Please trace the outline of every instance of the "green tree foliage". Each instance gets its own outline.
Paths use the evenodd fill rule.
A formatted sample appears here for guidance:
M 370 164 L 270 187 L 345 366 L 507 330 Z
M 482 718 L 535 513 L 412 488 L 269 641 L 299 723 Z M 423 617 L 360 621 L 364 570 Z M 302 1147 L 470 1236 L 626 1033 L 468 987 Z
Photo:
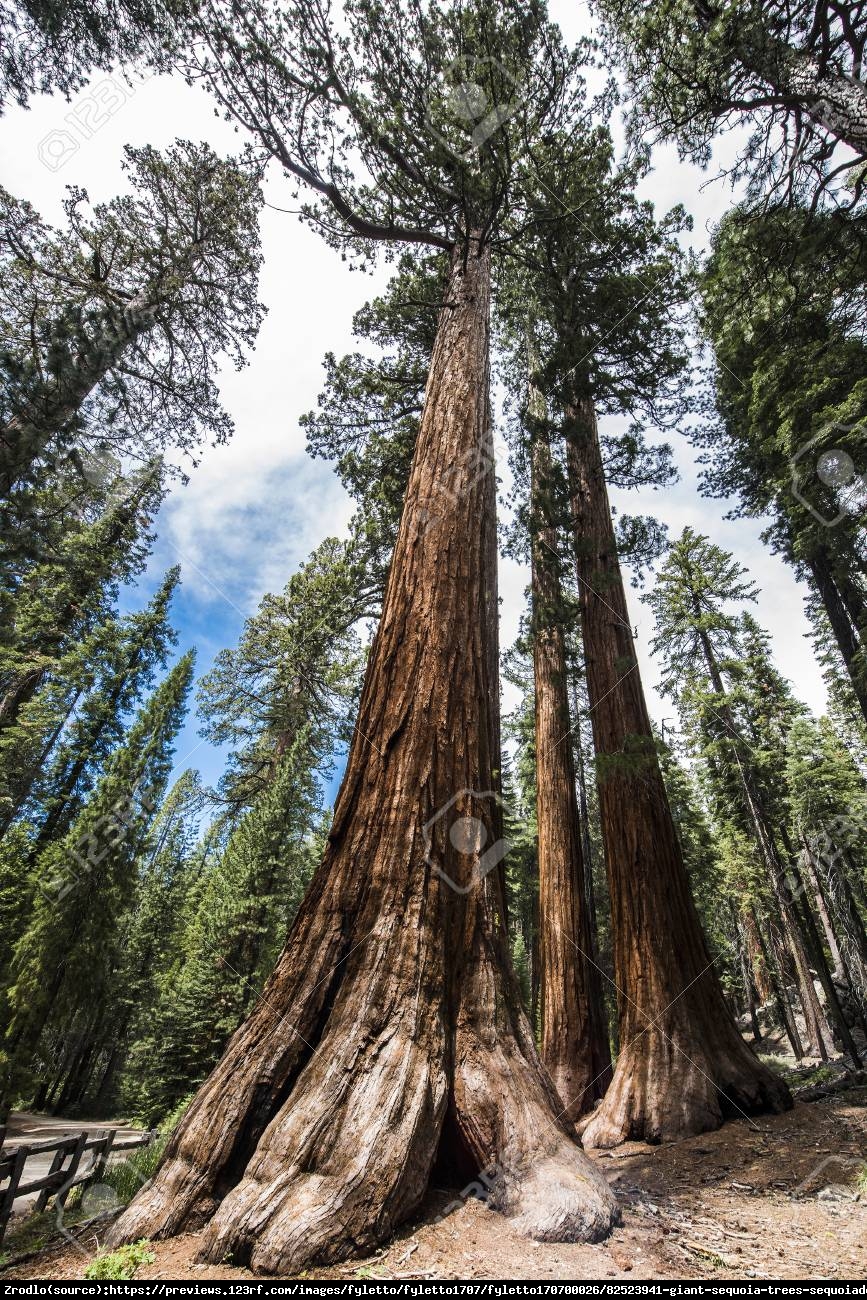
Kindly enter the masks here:
M 300 212 L 329 242 L 363 264 L 370 255 L 371 242 L 428 246 L 449 251 L 476 230 L 486 242 L 499 245 L 506 211 L 518 204 L 516 161 L 543 121 L 549 130 L 570 120 L 577 83 L 572 75 L 578 59 L 567 53 L 542 4 L 507 1 L 494 6 L 475 0 L 457 9 L 440 3 L 410 9 L 394 0 L 347 0 L 339 23 L 326 7 L 293 1 L 277 8 L 264 1 L 216 0 L 193 19 L 194 36 L 178 61 L 185 74 L 203 80 L 226 113 L 255 139 L 307 196 Z
M 22 709 L 54 674 L 64 680 L 63 662 L 71 669 L 70 656 L 78 658 L 77 647 L 110 616 L 120 581 L 134 576 L 142 568 L 147 552 L 147 539 L 143 534 L 160 493 L 150 473 L 133 479 L 125 496 L 91 523 L 85 522 L 58 540 L 58 548 L 33 565 L 15 582 L 9 582 L 0 593 L 4 621 L 0 638 L 0 733 L 18 724 Z
M 121 619 L 113 617 L 97 627 L 77 654 L 75 648 L 51 670 L 49 682 L 32 701 L 35 706 L 19 724 L 0 732 L 0 789 L 10 803 L 10 818 L 29 810 L 37 830 L 32 842 L 30 857 L 35 859 L 48 843 L 64 834 L 96 780 L 104 762 L 121 737 L 125 718 L 151 683 L 158 667 L 163 667 L 175 636 L 168 620 L 168 606 L 178 582 L 180 569 L 171 569 L 146 609 Z M 38 717 L 40 708 L 47 713 L 47 723 Z M 43 704 L 42 695 L 48 695 L 47 709 Z M 34 726 L 33 712 L 41 725 Z
M 646 598 L 657 620 L 653 647 L 663 666 L 663 689 L 678 703 L 691 746 L 703 769 L 703 781 L 714 820 L 727 844 L 729 872 L 733 886 L 752 885 L 749 896 L 732 900 L 744 910 L 747 905 L 771 915 L 785 933 L 795 965 L 809 1036 L 824 1055 L 833 1047 L 830 1021 L 855 1060 L 857 1054 L 827 962 L 819 925 L 798 857 L 798 828 L 792 824 L 786 761 L 788 737 L 807 713 L 772 663 L 768 637 L 752 617 L 731 607 L 757 598 L 755 586 L 731 555 L 688 528 L 667 556 L 655 588 Z M 825 994 L 828 1015 L 816 999 L 811 968 L 815 970 Z
M 0 113 L 12 102 L 25 107 L 34 95 L 60 91 L 68 97 L 83 85 L 91 69 L 109 70 L 117 61 L 124 65 L 158 62 L 166 46 L 180 37 L 183 19 L 190 6 L 182 0 L 71 0 L 2 0 L 0 7 Z
M 178 937 L 178 956 L 161 980 L 158 994 L 130 1058 L 122 1092 L 149 1118 L 162 1114 L 201 1081 L 220 1056 L 227 1040 L 253 1005 L 275 961 L 316 864 L 321 845 L 315 831 L 321 817 L 320 796 L 310 767 L 307 737 L 300 732 L 281 757 L 272 778 L 229 835 L 222 852 L 212 856 L 198 883 L 186 923 Z
M 532 662 L 528 659 L 526 639 L 522 637 L 505 657 L 504 678 L 521 693 L 515 710 L 504 718 L 504 743 L 515 747 L 512 761 L 504 760 L 503 790 L 504 834 L 507 842 L 506 877 L 512 957 L 531 1022 L 537 1030 L 539 983 L 539 926 L 535 724 Z
M 828 720 L 805 717 L 795 721 L 787 737 L 785 776 L 793 838 L 805 855 L 805 865 L 825 926 L 837 977 L 850 986 L 859 1003 L 862 1019 L 867 1013 L 867 929 L 863 912 L 867 898 L 867 852 L 864 845 L 867 826 L 867 790 L 863 777 Z
M 25 1076 L 40 1064 L 34 1058 L 47 1022 L 70 1023 L 81 1006 L 98 1008 L 105 998 L 118 960 L 119 920 L 130 899 L 138 856 L 159 805 L 171 767 L 172 744 L 184 716 L 193 671 L 193 653 L 183 656 L 141 709 L 122 746 L 113 752 L 97 785 L 64 838 L 47 847 L 34 867 L 31 884 L 33 901 L 29 922 L 14 948 L 5 993 L 9 1009 L 6 1047 L 12 1071 Z
M 206 797 L 197 772 L 188 769 L 176 780 L 154 820 L 144 851 L 140 854 L 135 888 L 121 922 L 122 936 L 120 962 L 112 982 L 110 1000 L 101 1019 L 99 1048 L 87 1079 L 79 1079 L 77 1095 L 69 1100 L 80 1102 L 89 1094 L 96 1114 L 120 1106 L 131 1113 L 141 1113 L 140 1095 L 128 1086 L 127 1062 L 132 1048 L 153 1050 L 154 1013 L 168 972 L 183 958 L 182 939 L 184 919 L 202 866 L 196 850 Z
M 87 192 L 73 186 L 65 203 L 66 229 L 48 229 L 31 206 L 0 191 L 0 318 L 3 324 L 1 363 L 6 376 L 0 410 L 0 495 L 7 496 L 17 484 L 27 488 L 59 457 L 109 449 L 146 461 L 175 449 L 190 456 L 204 440 L 225 441 L 232 425 L 220 402 L 214 375 L 221 357 L 240 367 L 256 336 L 263 310 L 255 298 L 260 261 L 257 221 L 260 200 L 257 169 L 250 159 L 222 160 L 206 145 L 180 141 L 162 154 L 150 146 L 125 149 L 125 170 L 133 192 L 106 203 L 91 204 Z
M 754 195 L 814 192 L 816 199 L 832 182 L 854 170 L 851 203 L 860 201 L 867 150 L 867 90 L 862 78 L 863 14 L 860 2 L 783 3 L 777 0 L 593 0 L 602 21 L 609 53 L 624 71 L 638 110 L 631 125 L 635 139 L 644 142 L 649 129 L 659 137 L 676 139 L 683 153 L 707 164 L 715 135 L 740 122 L 751 131 L 735 173 L 748 178 Z
M 772 519 L 765 536 L 808 583 L 821 601 L 860 702 L 867 717 L 867 673 L 863 662 L 867 637 L 867 575 L 860 518 L 864 503 L 864 423 L 867 416 L 867 361 L 863 325 L 864 247 L 851 228 L 837 218 L 817 218 L 806 228 L 798 211 L 750 219 L 736 211 L 720 225 L 702 283 L 704 329 L 715 350 L 715 415 L 708 420 L 701 440 L 706 467 L 703 487 L 717 497 L 740 497 L 739 513 Z
M 376 355 L 356 352 L 337 360 L 330 352 L 325 358 L 326 381 L 315 411 L 301 417 L 311 454 L 333 460 L 342 484 L 360 506 L 355 528 L 360 548 L 369 554 L 369 568 L 375 565 L 383 588 L 397 528 L 419 425 L 431 352 L 444 291 L 448 260 L 440 253 L 406 251 L 401 255 L 396 272 L 383 295 L 362 307 L 353 320 L 353 334 L 363 343 L 376 349 Z
M 283 755 L 297 743 L 307 752 L 309 767 L 327 773 L 334 745 L 348 740 L 363 658 L 357 626 L 376 612 L 381 594 L 357 559 L 353 543 L 327 538 L 291 578 L 282 593 L 265 595 L 256 614 L 247 620 L 238 647 L 221 651 L 199 687 L 199 709 L 204 722 L 204 734 L 215 743 L 234 746 L 221 791 L 231 813 L 250 807 L 270 786 Z
M 729 993 L 740 984 L 732 943 L 731 923 L 722 855 L 693 772 L 680 758 L 673 746 L 660 740 L 658 746 L 660 764 L 692 891 L 724 987 Z

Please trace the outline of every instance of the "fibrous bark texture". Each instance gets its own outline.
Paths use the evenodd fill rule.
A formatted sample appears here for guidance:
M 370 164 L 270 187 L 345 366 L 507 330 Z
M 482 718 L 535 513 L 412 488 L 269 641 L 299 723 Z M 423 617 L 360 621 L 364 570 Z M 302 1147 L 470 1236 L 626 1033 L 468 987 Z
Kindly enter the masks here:
M 569 1117 L 574 1120 L 593 1107 L 594 1101 L 603 1095 L 612 1075 L 604 1011 L 597 983 L 592 978 L 593 943 L 586 900 L 587 894 L 572 743 L 557 532 L 551 519 L 554 488 L 545 421 L 534 421 L 532 461 L 532 600 L 541 975 L 541 1054 Z
M 437 336 L 405 507 L 328 847 L 263 995 L 194 1101 L 153 1182 L 136 1197 L 114 1230 L 114 1240 L 163 1236 L 206 1224 L 202 1259 L 247 1262 L 256 1270 L 294 1273 L 313 1262 L 332 1262 L 380 1243 L 419 1205 L 436 1162 L 467 1177 L 496 1162 L 494 1203 L 528 1234 L 541 1239 L 598 1239 L 617 1216 L 613 1195 L 578 1146 L 537 1055 L 509 965 L 502 899 L 502 848 L 496 777 L 499 770 L 495 486 L 488 394 L 489 264 L 473 244 L 466 259 L 456 254 Z
M 612 1146 L 631 1138 L 654 1142 L 679 1138 L 718 1127 L 726 1116 L 784 1109 L 792 1103 L 787 1089 L 755 1056 L 741 1036 L 725 1002 L 694 904 L 655 748 L 641 682 L 619 565 L 592 400 L 577 395 L 565 424 L 589 703 L 596 751 L 601 823 L 612 908 L 612 937 L 618 1004 L 620 1050 L 611 1087 L 583 1131 L 585 1145 Z

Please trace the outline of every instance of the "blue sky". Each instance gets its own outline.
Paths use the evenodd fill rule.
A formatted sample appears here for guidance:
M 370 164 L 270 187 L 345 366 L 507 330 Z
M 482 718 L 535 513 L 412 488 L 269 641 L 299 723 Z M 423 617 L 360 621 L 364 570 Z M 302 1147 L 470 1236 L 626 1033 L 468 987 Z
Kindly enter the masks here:
M 260 294 L 269 311 L 249 367 L 224 373 L 220 390 L 237 427 L 231 445 L 208 450 L 188 483 L 172 492 L 161 513 L 153 558 L 138 588 L 124 594 L 127 608 L 141 606 L 171 563 L 182 565 L 182 585 L 172 610 L 181 650 L 197 646 L 199 674 L 207 670 L 220 647 L 236 644 L 244 622 L 266 591 L 280 589 L 292 571 L 325 536 L 343 533 L 353 509 L 328 464 L 307 457 L 298 418 L 315 404 L 321 384 L 323 354 L 330 349 L 339 355 L 352 346 L 350 329 L 353 312 L 386 282 L 384 267 L 367 276 L 352 274 L 317 235 L 277 207 L 292 207 L 286 184 L 276 171 L 269 174 L 261 228 L 265 260 Z M 98 76 L 70 105 L 57 96 L 37 99 L 29 111 L 10 110 L 3 128 L 13 145 L 0 164 L 0 181 L 16 196 L 29 199 L 46 220 L 58 220 L 66 184 L 83 185 L 97 201 L 122 191 L 121 153 L 124 143 L 166 146 L 177 136 L 207 140 L 224 153 L 238 150 L 242 141 L 216 114 L 204 93 L 175 78 L 152 78 L 130 91 L 121 80 Z M 683 437 L 673 439 L 682 480 L 671 489 L 612 494 L 618 509 L 658 515 L 676 536 L 687 523 L 710 535 L 748 567 L 762 590 L 757 617 L 772 632 L 778 664 L 813 710 L 825 707 L 824 689 L 807 640 L 802 595 L 789 570 L 759 542 L 760 522 L 724 520 L 727 504 L 699 498 L 693 454 Z M 704 248 L 708 231 L 733 201 L 724 183 L 681 162 L 669 148 L 659 151 L 643 192 L 661 211 L 680 201 L 694 216 L 693 247 Z M 226 756 L 198 737 L 199 721 L 190 716 L 177 745 L 177 767 L 196 766 L 209 784 L 218 781 Z M 652 689 L 659 675 L 647 652 L 653 620 L 631 592 L 631 609 L 651 711 L 657 720 L 672 718 L 673 708 Z M 501 563 L 502 645 L 507 648 L 517 632 L 527 575 L 516 563 Z M 584 5 L 557 0 L 550 7 L 569 38 L 578 36 L 587 20 Z M 728 138 L 717 151 L 718 162 L 731 160 L 738 140 Z M 95 118 L 89 96 L 104 107 Z

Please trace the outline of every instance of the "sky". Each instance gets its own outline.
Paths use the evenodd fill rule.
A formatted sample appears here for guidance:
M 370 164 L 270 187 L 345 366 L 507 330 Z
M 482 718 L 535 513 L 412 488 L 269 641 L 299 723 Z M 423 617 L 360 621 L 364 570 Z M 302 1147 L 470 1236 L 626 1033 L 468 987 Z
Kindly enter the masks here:
M 324 353 L 352 351 L 351 322 L 356 309 L 385 286 L 386 270 L 353 274 L 318 235 L 279 207 L 291 207 L 288 185 L 272 164 L 266 183 L 261 232 L 264 260 L 259 295 L 269 310 L 248 367 L 222 372 L 221 396 L 236 425 L 231 444 L 207 450 L 186 485 L 175 487 L 161 512 L 152 560 L 136 589 L 124 593 L 125 608 L 140 608 L 171 564 L 181 564 L 182 584 L 171 611 L 181 650 L 197 647 L 197 672 L 206 672 L 220 648 L 233 646 L 264 593 L 281 589 L 294 569 L 326 535 L 343 535 L 354 507 L 328 463 L 309 457 L 298 418 L 314 407 L 322 385 Z M 177 137 L 207 141 L 221 153 L 238 152 L 244 141 L 216 113 L 205 92 L 174 77 L 154 77 L 129 87 L 119 76 L 99 75 L 69 104 L 60 96 L 38 96 L 27 110 L 11 109 L 2 127 L 6 150 L 0 162 L 0 182 L 16 197 L 28 199 L 45 220 L 60 223 L 66 185 L 84 186 L 93 201 L 107 200 L 126 188 L 120 164 L 124 144 L 167 146 Z M 807 706 L 821 713 L 827 700 L 808 640 L 803 606 L 804 589 L 760 541 L 762 521 L 724 519 L 733 504 L 700 497 L 695 457 L 685 437 L 674 434 L 671 440 L 681 480 L 670 488 L 611 493 L 618 511 L 653 514 L 667 524 L 673 539 L 689 524 L 734 554 L 760 586 L 757 618 L 771 632 L 776 662 Z M 726 182 L 713 179 L 715 167 L 732 160 L 738 140 L 722 140 L 708 172 L 679 161 L 672 147 L 655 150 L 653 170 L 641 188 L 660 213 L 681 202 L 694 218 L 690 245 L 701 251 L 707 244 L 709 232 L 734 200 Z M 658 723 L 675 724 L 673 705 L 654 690 L 660 674 L 648 651 L 654 620 L 632 589 L 627 595 L 650 712 Z M 197 766 L 207 784 L 218 782 L 227 755 L 199 737 L 199 719 L 192 710 L 176 747 L 176 773 Z M 507 649 L 517 634 L 529 574 L 512 560 L 503 559 L 500 566 L 501 646 Z M 587 7 L 572 0 L 552 0 L 549 8 L 570 41 L 587 31 Z M 506 686 L 504 709 L 517 702 Z

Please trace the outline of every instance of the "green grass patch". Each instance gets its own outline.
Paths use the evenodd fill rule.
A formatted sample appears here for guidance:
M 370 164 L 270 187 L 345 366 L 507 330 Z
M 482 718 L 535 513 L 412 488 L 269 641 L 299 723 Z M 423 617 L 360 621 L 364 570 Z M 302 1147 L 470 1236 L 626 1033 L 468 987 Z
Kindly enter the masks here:
M 832 1082 L 840 1077 L 840 1070 L 827 1064 L 818 1064 L 812 1067 L 791 1066 L 772 1053 L 759 1053 L 759 1059 L 785 1081 L 792 1088 L 814 1087 Z
M 155 1256 L 149 1248 L 150 1244 L 146 1238 L 137 1242 L 128 1244 L 108 1254 L 98 1255 L 86 1268 L 84 1277 L 89 1280 L 128 1280 L 133 1278 L 138 1268 L 142 1265 L 154 1262 Z

